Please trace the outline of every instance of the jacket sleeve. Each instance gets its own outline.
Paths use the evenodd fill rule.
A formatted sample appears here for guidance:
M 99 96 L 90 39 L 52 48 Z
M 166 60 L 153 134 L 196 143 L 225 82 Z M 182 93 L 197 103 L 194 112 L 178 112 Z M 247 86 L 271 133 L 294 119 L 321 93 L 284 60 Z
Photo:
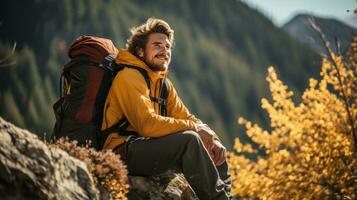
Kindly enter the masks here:
M 164 117 L 156 114 L 151 102 L 148 92 L 147 86 L 143 78 L 137 73 L 131 73 L 126 76 L 122 76 L 123 72 L 114 79 L 112 87 L 116 97 L 118 97 L 119 105 L 128 121 L 135 130 L 139 134 L 145 137 L 158 137 L 163 136 L 181 131 L 190 130 L 195 130 L 195 124 L 193 121 L 182 119 L 176 119 L 172 117 Z
M 196 118 L 193 114 L 191 114 L 178 95 L 176 90 L 173 86 L 173 85 L 170 80 L 169 83 L 169 94 L 167 100 L 168 103 L 167 108 L 168 116 L 178 119 L 183 119 L 192 121 L 198 124 L 201 123 L 202 123 L 200 119 Z

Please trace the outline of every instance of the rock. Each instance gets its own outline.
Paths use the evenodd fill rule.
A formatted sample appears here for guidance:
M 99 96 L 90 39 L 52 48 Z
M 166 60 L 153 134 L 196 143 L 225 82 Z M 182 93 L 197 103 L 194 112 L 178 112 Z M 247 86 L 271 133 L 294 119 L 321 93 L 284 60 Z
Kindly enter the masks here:
M 64 151 L 56 148 L 50 147 L 42 141 L 34 134 L 26 130 L 17 127 L 6 121 L 0 117 L 0 199 L 5 200 L 15 200 L 19 199 L 38 200 L 44 199 L 52 200 L 103 199 L 112 199 L 106 189 L 102 187 L 97 188 L 90 173 L 88 171 L 85 163 L 69 155 Z M 193 200 L 197 199 L 193 191 L 182 174 L 179 174 L 169 170 L 168 172 L 157 176 L 147 177 L 129 176 L 130 190 L 127 195 L 130 200 L 166 200 L 170 199 L 175 200 Z
M 70 156 L 65 152 L 61 150 L 53 148 L 49 148 L 45 143 L 38 139 L 36 135 L 22 129 L 18 128 L 4 120 L 0 116 L 0 191 L 1 199 L 37 199 L 57 199 L 61 200 L 66 199 L 76 200 L 77 199 L 100 199 L 100 194 L 94 183 L 92 178 L 87 169 L 86 164 Z
M 194 200 L 198 199 L 192 189 L 187 182 L 183 175 L 183 174 L 176 173 L 173 171 L 169 171 L 165 173 L 157 176 L 146 177 L 134 176 L 129 176 L 129 180 L 131 189 L 128 194 L 128 198 L 131 200 L 145 200 L 149 199 L 158 200 Z

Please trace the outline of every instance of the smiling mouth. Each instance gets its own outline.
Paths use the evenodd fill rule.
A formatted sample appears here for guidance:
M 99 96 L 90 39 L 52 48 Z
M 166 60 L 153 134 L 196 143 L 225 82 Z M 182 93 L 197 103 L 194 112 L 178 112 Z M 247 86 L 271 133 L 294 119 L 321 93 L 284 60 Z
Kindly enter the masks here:
M 167 55 L 157 55 L 156 58 L 158 59 L 167 61 L 169 58 Z

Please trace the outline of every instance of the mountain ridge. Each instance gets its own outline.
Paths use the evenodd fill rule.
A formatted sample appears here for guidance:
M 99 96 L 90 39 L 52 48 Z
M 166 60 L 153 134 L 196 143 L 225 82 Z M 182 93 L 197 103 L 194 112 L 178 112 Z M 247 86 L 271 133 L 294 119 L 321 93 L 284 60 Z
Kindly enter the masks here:
M 326 37 L 330 44 L 330 48 L 335 52 L 339 52 L 339 51 L 343 54 L 348 51 L 349 47 L 352 37 L 357 35 L 357 29 L 343 22 L 333 18 L 324 18 L 311 15 L 307 14 L 298 14 L 283 26 L 283 29 L 292 35 L 292 36 L 303 44 L 306 44 L 313 48 L 316 52 L 325 54 L 326 52 L 319 38 L 318 34 L 310 27 L 309 23 L 309 19 L 311 19 L 319 26 Z M 340 43 L 340 48 L 339 50 L 336 44 L 337 39 Z

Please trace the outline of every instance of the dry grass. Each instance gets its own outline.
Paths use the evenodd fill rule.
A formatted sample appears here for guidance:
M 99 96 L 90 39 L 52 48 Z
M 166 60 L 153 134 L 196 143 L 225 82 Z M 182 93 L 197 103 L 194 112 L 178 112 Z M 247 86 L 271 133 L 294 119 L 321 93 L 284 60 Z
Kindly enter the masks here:
M 109 192 L 113 199 L 127 199 L 125 196 L 129 189 L 126 166 L 120 161 L 120 156 L 115 154 L 111 150 L 97 151 L 93 148 L 85 147 L 78 147 L 76 141 L 70 141 L 67 139 L 61 138 L 54 143 L 49 146 L 57 148 L 64 150 L 70 155 L 86 163 L 88 170 L 92 176 L 97 186 L 102 186 Z

